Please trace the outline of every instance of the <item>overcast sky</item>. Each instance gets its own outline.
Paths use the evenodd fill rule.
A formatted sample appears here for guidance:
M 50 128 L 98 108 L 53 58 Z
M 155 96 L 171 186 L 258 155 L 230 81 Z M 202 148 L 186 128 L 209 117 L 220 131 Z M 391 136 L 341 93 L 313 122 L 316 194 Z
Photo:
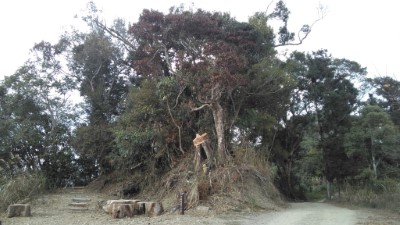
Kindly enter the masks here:
M 359 62 L 362 66 L 367 67 L 370 77 L 389 75 L 396 79 L 400 79 L 400 63 L 398 55 L 400 51 L 400 29 L 397 23 L 400 19 L 398 0 L 370 0 L 366 1 L 352 0 L 285 0 L 286 4 L 291 12 L 289 26 L 293 31 L 297 31 L 305 23 L 311 24 L 318 16 L 317 7 L 320 3 L 328 8 L 328 12 L 325 18 L 315 25 L 313 31 L 301 46 L 295 48 L 302 51 L 315 51 L 322 48 L 327 49 L 335 58 L 345 58 Z M 0 81 L 6 75 L 12 75 L 28 58 L 29 50 L 33 47 L 34 43 L 43 40 L 55 43 L 60 35 L 75 21 L 74 14 L 80 14 L 86 8 L 87 0 L 10 0 L 0 2 Z M 135 22 L 144 8 L 155 9 L 165 12 L 172 6 L 182 4 L 193 4 L 195 8 L 200 8 L 210 11 L 230 12 L 238 21 L 245 21 L 257 11 L 265 11 L 271 0 L 220 1 L 216 0 L 121 0 L 93 0 L 99 9 L 103 9 L 103 14 L 107 20 L 111 22 L 113 18 L 125 18 L 127 22 Z

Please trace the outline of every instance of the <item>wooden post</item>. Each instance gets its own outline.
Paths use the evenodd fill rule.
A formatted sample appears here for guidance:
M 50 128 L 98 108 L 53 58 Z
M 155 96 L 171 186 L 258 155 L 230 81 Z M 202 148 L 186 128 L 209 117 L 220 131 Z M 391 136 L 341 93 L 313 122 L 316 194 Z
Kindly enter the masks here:
M 184 198 L 185 200 L 185 194 L 186 194 L 185 192 L 181 192 L 180 195 L 180 211 L 181 209 L 180 214 L 183 215 L 184 215 L 185 203 Z

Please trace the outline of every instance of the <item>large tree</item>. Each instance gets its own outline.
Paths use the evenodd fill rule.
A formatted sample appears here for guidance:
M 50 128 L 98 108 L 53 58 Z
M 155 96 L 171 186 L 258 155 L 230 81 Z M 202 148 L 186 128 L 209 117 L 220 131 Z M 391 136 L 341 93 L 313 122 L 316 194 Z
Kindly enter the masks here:
M 239 115 L 244 115 L 243 108 L 247 105 L 254 108 L 257 103 L 259 109 L 246 111 L 248 116 L 252 113 L 261 114 L 273 109 L 264 106 L 271 104 L 280 105 L 279 95 L 282 90 L 286 90 L 288 80 L 279 68 L 279 61 L 275 58 L 273 30 L 267 24 L 268 16 L 260 13 L 251 18 L 250 23 L 241 23 L 232 18 L 228 14 L 212 13 L 199 10 L 194 12 L 178 8 L 172 9 L 168 15 L 155 11 L 144 10 L 138 22 L 132 25 L 130 31 L 139 46 L 135 52 L 133 64 L 138 74 L 156 79 L 164 79 L 163 77 L 174 77 L 180 94 L 176 98 L 176 102 L 189 107 L 193 113 L 209 109 L 213 118 L 214 128 L 202 127 L 197 131 L 206 130 L 215 132 L 219 162 L 223 164 L 226 158 L 229 147 L 227 144 L 228 136 L 236 123 Z M 277 101 L 271 101 L 274 94 Z M 280 95 L 285 101 L 285 95 Z

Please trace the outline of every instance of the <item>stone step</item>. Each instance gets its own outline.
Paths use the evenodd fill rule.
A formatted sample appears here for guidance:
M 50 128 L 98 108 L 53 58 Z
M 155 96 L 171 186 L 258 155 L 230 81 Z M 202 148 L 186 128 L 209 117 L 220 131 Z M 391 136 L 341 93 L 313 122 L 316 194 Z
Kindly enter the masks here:
M 77 203 L 90 202 L 91 200 L 92 199 L 84 198 L 73 198 L 72 201 L 73 202 Z
M 68 206 L 76 207 L 85 208 L 85 207 L 88 208 L 88 204 L 86 203 L 69 203 Z
M 79 194 L 84 192 L 85 191 L 85 187 L 83 186 L 74 186 L 76 187 L 72 187 L 68 188 L 70 192 L 70 193 L 74 194 L 78 194 L 79 192 Z
M 75 186 L 71 188 L 74 189 L 80 189 L 80 190 L 85 188 L 85 186 Z
M 84 192 L 82 191 L 73 191 L 68 193 L 72 194 L 84 194 Z
M 85 212 L 89 210 L 89 208 L 74 207 L 68 207 L 68 210 L 75 212 Z

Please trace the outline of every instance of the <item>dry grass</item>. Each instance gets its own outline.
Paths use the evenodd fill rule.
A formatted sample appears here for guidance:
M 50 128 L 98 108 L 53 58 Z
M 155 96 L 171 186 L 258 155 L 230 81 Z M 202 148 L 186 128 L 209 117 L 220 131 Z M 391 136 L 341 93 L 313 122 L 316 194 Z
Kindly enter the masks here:
M 110 194 L 120 188 L 123 183 L 130 182 L 141 182 L 139 195 L 132 196 L 137 199 L 163 202 L 164 208 L 168 211 L 176 207 L 179 201 L 179 195 L 182 191 L 187 193 L 186 197 L 187 209 L 194 208 L 200 205 L 208 206 L 217 211 L 238 211 L 252 209 L 275 209 L 283 204 L 279 192 L 273 184 L 273 176 L 264 156 L 257 153 L 252 149 L 235 149 L 235 157 L 231 157 L 225 165 L 211 169 L 209 174 L 204 174 L 202 170 L 195 171 L 194 164 L 194 152 L 187 152 L 172 169 L 157 179 L 152 178 L 152 181 L 144 182 L 147 176 L 152 177 L 150 172 L 145 174 L 125 176 L 119 181 L 110 178 L 104 178 L 89 185 L 89 187 L 102 187 L 100 191 Z M 111 179 L 105 186 L 104 180 Z
M 44 176 L 38 173 L 28 174 L 30 173 L 25 173 L 12 177 L 4 177 L 0 178 L 0 210 L 5 211 L 9 204 L 19 203 L 20 202 L 30 198 L 37 194 L 42 193 L 45 188 L 46 180 Z
M 362 187 L 352 186 L 347 186 L 345 191 L 343 195 L 344 200 L 351 203 L 355 205 L 374 208 L 383 209 L 400 209 L 400 183 L 394 180 L 390 179 L 381 180 L 371 181 L 371 185 Z
M 213 168 L 208 175 L 203 174 L 203 171 L 195 171 L 192 155 L 189 155 L 180 160 L 179 164 L 161 178 L 159 183 L 152 193 L 144 193 L 144 196 L 155 196 L 162 201 L 167 208 L 175 206 L 178 201 L 178 196 L 180 192 L 187 191 L 187 196 L 188 208 L 193 208 L 200 204 L 209 206 L 220 211 L 227 211 L 249 209 L 273 209 L 283 204 L 279 192 L 273 184 L 273 177 L 268 165 L 262 156 L 258 154 L 252 149 L 237 149 L 234 156 L 222 167 Z

